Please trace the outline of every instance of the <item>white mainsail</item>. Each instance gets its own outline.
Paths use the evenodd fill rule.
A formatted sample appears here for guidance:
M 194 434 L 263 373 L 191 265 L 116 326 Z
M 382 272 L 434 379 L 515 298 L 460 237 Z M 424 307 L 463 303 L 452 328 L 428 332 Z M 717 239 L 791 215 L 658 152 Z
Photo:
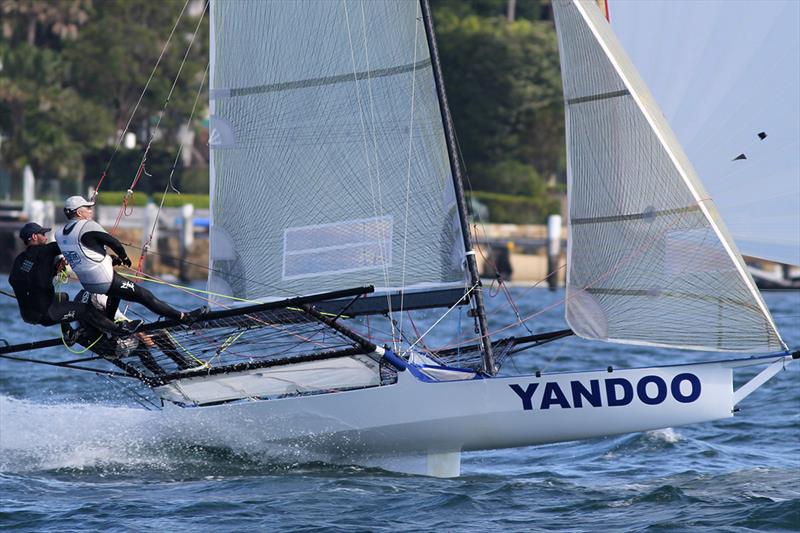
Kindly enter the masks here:
M 378 291 L 450 288 L 465 286 L 464 244 L 426 35 L 417 2 L 308 1 L 304 2 L 244 0 L 212 3 L 211 54 L 211 167 L 212 219 L 209 284 L 211 291 L 250 299 L 276 299 L 372 284 Z
M 749 3 L 745 10 L 741 3 L 702 1 L 652 1 L 640 2 L 609 0 L 609 13 L 611 26 L 659 105 L 715 202 L 742 254 L 789 264 L 800 265 L 800 75 L 800 2 L 793 0 L 776 0 Z
M 579 336 L 615 342 L 721 351 L 770 351 L 784 348 L 774 323 L 715 207 L 641 79 L 594 2 L 558 0 L 554 4 L 559 41 L 565 100 L 568 156 L 569 230 L 566 319 Z

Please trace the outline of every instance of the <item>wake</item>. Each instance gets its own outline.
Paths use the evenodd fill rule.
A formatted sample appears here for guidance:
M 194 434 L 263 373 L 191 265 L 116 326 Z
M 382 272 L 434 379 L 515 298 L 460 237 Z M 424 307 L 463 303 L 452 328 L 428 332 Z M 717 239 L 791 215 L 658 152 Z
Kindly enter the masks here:
M 293 469 L 315 463 L 328 463 L 327 458 L 293 446 L 279 446 L 259 442 L 242 435 L 228 435 L 211 443 L 206 439 L 197 439 L 196 431 L 214 433 L 213 428 L 197 428 L 187 434 L 175 418 L 162 411 L 150 411 L 139 408 L 88 403 L 43 403 L 0 395 L 0 474 L 55 471 L 112 473 L 116 474 L 148 472 L 192 477 L 199 475 L 243 475 Z M 196 440 L 206 440 L 205 445 L 200 445 Z

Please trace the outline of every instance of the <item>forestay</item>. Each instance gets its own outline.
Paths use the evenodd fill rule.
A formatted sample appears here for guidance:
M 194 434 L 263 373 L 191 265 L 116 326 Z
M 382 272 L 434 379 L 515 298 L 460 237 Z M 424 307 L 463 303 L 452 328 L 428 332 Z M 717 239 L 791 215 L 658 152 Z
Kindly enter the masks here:
M 567 122 L 569 231 L 566 319 L 575 332 L 584 337 L 616 342 L 722 351 L 768 351 L 784 348 L 772 320 L 714 206 L 649 93 L 594 3 L 559 0 L 554 3 L 560 50 Z
M 211 175 L 212 209 L 210 290 L 249 299 L 273 299 L 372 284 L 377 292 L 464 287 L 464 247 L 427 41 L 417 2 L 287 1 L 243 1 L 211 3 Z
M 752 10 L 738 4 L 704 1 L 687 2 L 610 0 L 609 8 L 611 26 L 655 98 L 718 207 L 738 247 L 743 254 L 800 266 L 800 99 L 797 92 L 800 85 L 800 3 L 792 0 L 752 3 Z

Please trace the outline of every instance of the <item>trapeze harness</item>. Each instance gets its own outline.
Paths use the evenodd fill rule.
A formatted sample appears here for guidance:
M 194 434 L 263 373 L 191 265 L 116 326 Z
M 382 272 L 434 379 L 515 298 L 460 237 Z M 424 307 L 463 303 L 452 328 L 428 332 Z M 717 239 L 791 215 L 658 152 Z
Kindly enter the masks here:
M 9 278 L 10 283 L 16 296 L 22 318 L 28 323 L 48 326 L 56 324 L 77 321 L 85 322 L 102 331 L 124 336 L 127 332 L 117 326 L 96 309 L 80 302 L 70 302 L 66 293 L 56 293 L 52 280 L 55 273 L 55 260 L 61 254 L 56 242 L 45 245 L 30 246 L 15 259 Z
M 65 258 L 85 289 L 92 293 L 109 295 L 106 308 L 106 316 L 113 317 L 117 310 L 120 300 L 124 300 L 139 303 L 159 315 L 174 319 L 181 319 L 182 313 L 155 297 L 149 290 L 114 272 L 111 256 L 106 251 L 105 246 L 109 247 L 122 259 L 127 258 L 127 253 L 121 243 L 103 229 L 101 225 L 92 220 L 80 219 L 68 223 L 57 235 L 57 241 Z
M 85 289 L 93 293 L 106 294 L 111 287 L 114 276 L 114 271 L 111 256 L 106 253 L 105 244 L 109 244 L 111 239 L 99 238 L 94 238 L 89 245 L 82 242 L 83 235 L 98 232 L 104 236 L 111 237 L 98 223 L 92 220 L 77 220 L 68 223 L 63 229 L 57 232 L 56 240 L 65 258 Z M 118 249 L 113 249 L 121 257 L 126 257 L 124 249 L 120 244 Z

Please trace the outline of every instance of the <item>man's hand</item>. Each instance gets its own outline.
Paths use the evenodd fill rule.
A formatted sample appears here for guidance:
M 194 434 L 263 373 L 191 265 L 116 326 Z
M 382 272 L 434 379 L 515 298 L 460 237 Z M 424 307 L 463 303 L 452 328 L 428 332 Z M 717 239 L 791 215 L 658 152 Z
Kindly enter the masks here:
M 132 263 L 129 257 L 127 256 L 121 258 L 117 256 L 112 256 L 112 266 L 116 266 L 123 265 L 127 267 L 131 267 Z
M 61 272 L 66 271 L 67 265 L 67 264 L 66 260 L 62 257 L 58 259 L 55 265 L 55 271 L 57 274 Z

